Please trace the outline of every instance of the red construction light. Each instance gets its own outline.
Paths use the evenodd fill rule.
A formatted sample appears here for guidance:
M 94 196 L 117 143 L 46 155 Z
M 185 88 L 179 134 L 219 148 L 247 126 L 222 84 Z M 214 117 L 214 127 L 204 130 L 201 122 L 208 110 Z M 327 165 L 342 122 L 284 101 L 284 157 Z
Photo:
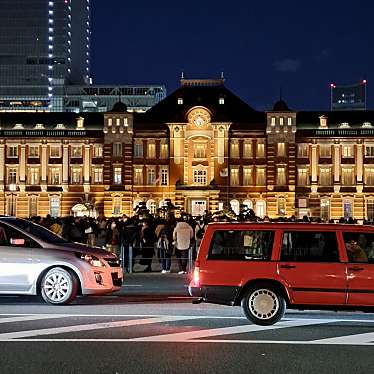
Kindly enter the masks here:
M 336 85 L 333 83 L 331 83 L 330 86 L 332 88 L 336 88 Z
M 363 81 L 362 79 L 362 84 L 367 84 L 367 80 L 365 78 Z

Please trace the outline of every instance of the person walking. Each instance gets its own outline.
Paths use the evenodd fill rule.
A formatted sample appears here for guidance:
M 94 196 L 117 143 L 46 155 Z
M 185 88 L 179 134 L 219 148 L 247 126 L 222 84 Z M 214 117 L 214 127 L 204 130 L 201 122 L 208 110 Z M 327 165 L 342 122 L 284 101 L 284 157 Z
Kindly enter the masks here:
M 204 223 L 204 219 L 202 216 L 198 216 L 196 220 L 195 233 L 195 250 L 193 256 L 195 258 L 196 258 L 196 254 L 200 245 L 201 241 L 203 237 L 207 226 L 205 222 Z
M 194 238 L 194 232 L 192 228 L 188 223 L 181 219 L 177 224 L 173 232 L 173 238 L 175 245 L 176 252 L 176 256 L 178 260 L 179 270 L 178 274 L 186 274 L 187 263 L 188 259 L 188 252 L 191 246 L 192 239 Z
M 156 241 L 154 230 L 152 230 L 148 221 L 144 221 L 143 224 L 140 235 L 141 241 L 141 251 L 142 257 L 140 261 L 140 265 L 147 265 L 143 272 L 152 272 L 152 261 L 154 253 L 154 245 Z
M 171 263 L 172 247 L 171 232 L 170 234 L 171 228 L 164 219 L 162 220 L 156 228 L 155 232 L 158 239 L 157 242 L 157 250 L 159 258 L 161 265 L 161 274 L 170 273 Z
M 97 229 L 96 236 L 96 245 L 101 248 L 105 248 L 106 242 L 106 227 L 107 223 L 105 217 L 103 216 L 99 216 L 99 217 L 96 224 Z

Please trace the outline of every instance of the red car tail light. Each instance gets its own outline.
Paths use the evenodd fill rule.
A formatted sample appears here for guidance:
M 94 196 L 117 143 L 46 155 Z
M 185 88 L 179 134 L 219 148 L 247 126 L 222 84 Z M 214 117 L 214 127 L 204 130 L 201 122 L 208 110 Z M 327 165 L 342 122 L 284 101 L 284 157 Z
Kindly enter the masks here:
M 197 260 L 195 264 L 193 278 L 195 286 L 199 287 L 200 285 L 200 266 L 198 261 Z

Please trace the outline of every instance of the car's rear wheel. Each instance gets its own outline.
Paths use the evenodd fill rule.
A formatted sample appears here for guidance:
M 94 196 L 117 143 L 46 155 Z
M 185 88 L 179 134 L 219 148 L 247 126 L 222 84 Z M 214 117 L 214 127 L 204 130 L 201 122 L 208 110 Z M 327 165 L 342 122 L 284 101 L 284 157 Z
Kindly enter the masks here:
M 60 305 L 67 304 L 74 300 L 77 294 L 78 288 L 78 282 L 77 277 L 73 273 L 60 267 L 56 267 L 49 270 L 44 276 L 41 283 L 41 294 L 44 300 L 48 303 L 56 305 Z
M 285 313 L 286 305 L 285 299 L 279 291 L 274 286 L 264 283 L 257 284 L 249 288 L 242 299 L 242 308 L 247 318 L 252 322 L 259 325 L 272 325 L 282 319 Z

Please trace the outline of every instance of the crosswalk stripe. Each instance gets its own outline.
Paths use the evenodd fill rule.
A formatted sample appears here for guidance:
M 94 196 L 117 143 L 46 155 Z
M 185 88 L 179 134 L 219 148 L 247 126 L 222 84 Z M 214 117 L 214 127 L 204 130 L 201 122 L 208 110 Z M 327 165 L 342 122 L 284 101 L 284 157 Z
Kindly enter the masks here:
M 315 340 L 308 342 L 311 344 L 331 344 L 354 345 L 362 345 L 373 344 L 374 340 L 374 331 L 369 333 L 357 334 L 341 336 L 340 337 L 328 338 Z
M 296 321 L 292 320 L 288 321 L 282 321 L 275 325 L 268 326 L 250 325 L 245 325 L 221 328 L 199 330 L 186 332 L 152 336 L 128 339 L 132 341 L 146 341 L 169 342 L 178 342 L 214 336 L 230 335 L 253 332 L 272 330 L 294 327 L 306 326 L 336 322 L 336 320 L 321 320 L 310 320 Z
M 64 315 L 52 314 L 40 314 L 36 315 L 27 315 L 15 317 L 4 318 L 0 318 L 0 324 L 9 323 L 23 322 L 40 320 L 49 319 L 62 318 L 63 316 Z
M 196 319 L 196 317 L 187 317 L 169 316 L 164 317 L 140 319 L 122 321 L 108 322 L 90 324 L 67 326 L 62 327 L 33 330 L 20 331 L 7 333 L 0 333 L 0 340 L 14 340 L 12 339 L 31 337 L 43 335 L 49 335 L 67 333 L 104 329 L 124 327 L 151 324 L 174 321 L 192 319 Z
M 288 341 L 266 340 L 241 340 L 237 339 L 233 340 L 227 339 L 219 339 L 193 340 L 189 340 L 179 341 L 176 343 L 198 343 L 202 344 L 206 343 L 233 344 L 264 344 L 268 345 L 272 344 L 278 345 L 314 345 L 314 343 L 309 341 L 296 341 L 292 340 Z M 4 343 L 9 342 L 26 342 L 30 343 L 39 342 L 88 342 L 95 343 L 93 342 L 109 343 L 118 343 L 122 342 L 127 343 L 136 343 L 142 341 L 137 341 L 132 339 L 128 339 L 90 338 L 64 338 L 60 339 L 52 338 L 51 339 L 45 338 L 35 338 L 31 339 L 0 339 L 0 342 Z M 351 346 L 359 345 L 360 346 L 374 346 L 374 343 L 369 342 L 367 343 L 347 343 L 338 343 Z M 150 341 L 143 341 L 149 343 L 161 343 L 155 340 Z M 318 343 L 318 345 L 324 345 L 335 344 L 326 342 L 327 343 Z M 168 343 L 168 341 L 163 341 L 163 343 Z
M 147 318 L 156 317 L 166 317 L 173 316 L 182 317 L 186 317 L 185 319 L 192 317 L 195 319 L 232 319 L 247 320 L 246 317 L 240 316 L 221 316 L 211 315 L 213 316 L 205 315 L 176 315 L 154 314 L 99 314 L 75 313 L 69 314 L 58 314 L 59 318 L 60 317 L 93 317 L 91 318 L 100 317 L 149 317 Z M 57 314 L 18 314 L 10 313 L 8 314 L 0 314 L 0 317 L 17 316 L 24 316 L 35 315 L 35 316 L 39 315 L 41 316 L 50 315 L 52 316 Z

